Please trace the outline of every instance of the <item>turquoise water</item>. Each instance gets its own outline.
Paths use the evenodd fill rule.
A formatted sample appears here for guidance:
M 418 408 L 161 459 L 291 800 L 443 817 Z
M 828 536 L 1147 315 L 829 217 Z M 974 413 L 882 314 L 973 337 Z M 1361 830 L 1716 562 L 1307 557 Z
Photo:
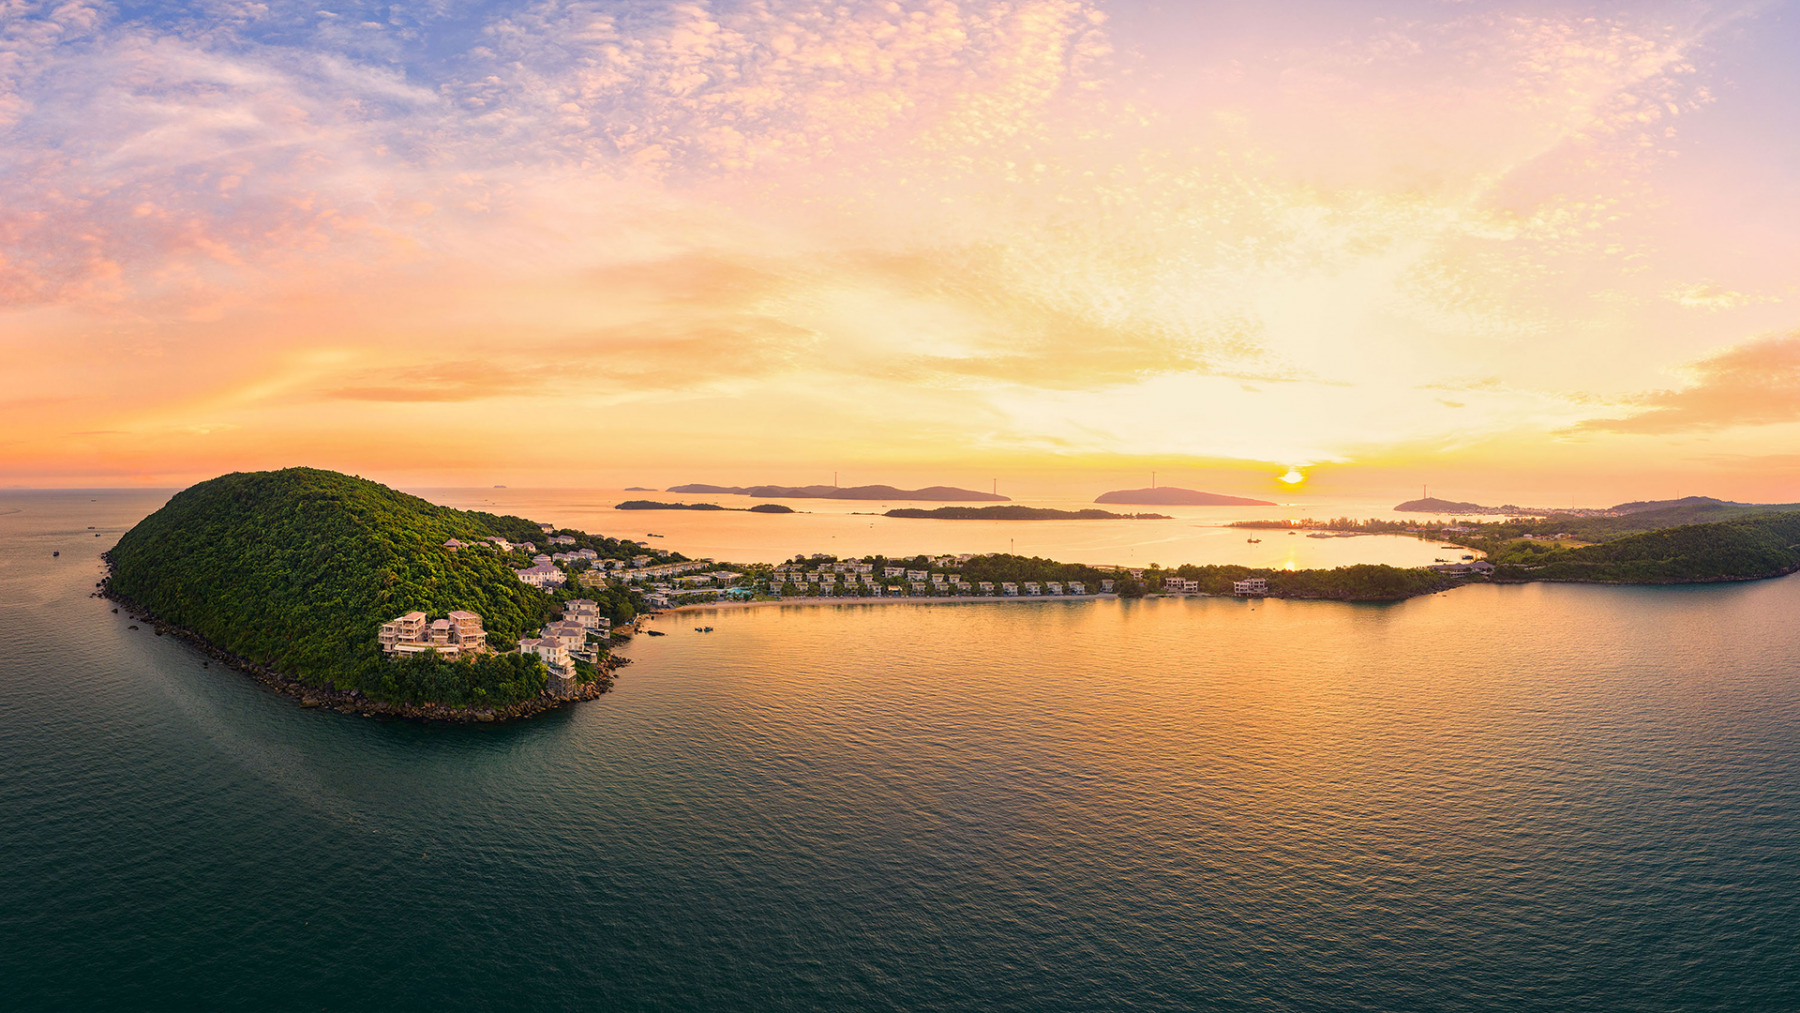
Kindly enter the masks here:
M 1389 607 L 1213 600 L 775 608 L 664 617 L 608 697 L 519 727 L 431 728 L 301 710 L 86 597 L 100 571 L 94 554 L 161 499 L 122 493 L 0 494 L 0 868 L 0 1005 L 20 1009 L 1491 1010 L 1786 1010 L 1800 1003 L 1800 579 L 1693 589 L 1473 588 Z

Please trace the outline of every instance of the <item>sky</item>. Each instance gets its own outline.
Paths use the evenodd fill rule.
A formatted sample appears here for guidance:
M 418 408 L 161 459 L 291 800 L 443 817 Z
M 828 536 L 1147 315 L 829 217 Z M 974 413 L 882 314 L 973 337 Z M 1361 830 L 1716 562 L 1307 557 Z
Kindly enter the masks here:
M 179 486 L 226 471 L 312 464 L 404 484 L 606 487 L 702 482 L 958 484 L 1050 493 L 1161 483 L 1252 493 L 1303 476 L 1306 488 L 1556 505 L 1690 494 L 1800 502 L 1800 60 L 1800 4 L 1775 2 L 1487 3 L 1476 0 L 1129 2 L 1125 0 L 553 0 L 399 3 L 220 0 L 149 4 L 0 0 L 0 486 Z

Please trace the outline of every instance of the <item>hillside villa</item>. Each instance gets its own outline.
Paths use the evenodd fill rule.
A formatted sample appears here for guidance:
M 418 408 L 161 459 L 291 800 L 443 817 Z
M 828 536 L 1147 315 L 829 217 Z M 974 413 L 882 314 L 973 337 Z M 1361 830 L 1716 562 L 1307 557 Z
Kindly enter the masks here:
M 380 626 L 378 637 L 382 652 L 393 659 L 435 651 L 440 657 L 453 658 L 487 652 L 481 617 L 477 614 L 461 610 L 450 612 L 447 618 L 429 622 L 425 613 L 416 610 Z

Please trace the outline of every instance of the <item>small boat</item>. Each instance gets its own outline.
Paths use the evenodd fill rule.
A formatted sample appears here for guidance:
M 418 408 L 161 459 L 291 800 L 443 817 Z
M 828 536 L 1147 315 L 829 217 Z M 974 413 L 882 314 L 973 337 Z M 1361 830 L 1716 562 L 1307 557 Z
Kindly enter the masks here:
M 1262 539 L 1256 538 L 1248 538 L 1247 543 L 1253 544 L 1260 543 Z
M 53 551 L 53 557 L 58 557 L 60 556 L 60 552 L 58 549 L 57 551 Z
M 646 630 L 645 632 L 647 636 L 658 637 L 667 635 L 664 632 L 655 630 Z

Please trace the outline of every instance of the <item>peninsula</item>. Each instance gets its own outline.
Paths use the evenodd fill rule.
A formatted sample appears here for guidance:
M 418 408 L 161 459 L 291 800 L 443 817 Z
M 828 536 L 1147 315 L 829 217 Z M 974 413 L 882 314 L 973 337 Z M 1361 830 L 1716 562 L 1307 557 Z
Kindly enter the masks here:
M 818 485 L 798 487 L 763 485 L 747 487 L 732 487 L 701 484 L 691 484 L 668 488 L 667 492 L 686 494 L 715 495 L 742 495 L 760 498 L 805 498 L 851 500 L 890 500 L 928 502 L 1010 502 L 1010 497 L 945 486 L 933 486 L 920 489 L 906 490 L 886 485 L 843 487 Z
M 1297 571 L 1229 565 L 1102 567 L 1000 553 L 911 558 L 802 556 L 787 564 L 729 566 L 522 518 L 446 508 L 365 480 L 327 471 L 295 469 L 221 476 L 186 489 L 126 533 L 106 556 L 111 569 L 102 587 L 134 620 L 175 635 L 306 704 L 417 719 L 487 722 L 522 717 L 605 692 L 619 662 L 610 655 L 611 635 L 643 612 L 705 597 L 772 602 L 790 595 L 931 600 L 1204 594 L 1368 602 L 1396 601 L 1477 581 L 1663 584 L 1752 580 L 1800 571 L 1800 510 L 1770 510 L 1709 500 L 1606 516 L 1509 519 L 1492 523 L 1414 524 L 1386 520 L 1301 522 L 1296 527 L 1413 535 L 1463 544 L 1487 556 L 1418 569 L 1369 564 Z M 1057 511 L 1011 505 L 890 511 L 889 517 L 1141 519 L 1097 510 Z M 1688 524 L 1696 513 L 1725 519 Z
M 1243 506 L 1272 506 L 1276 504 L 1269 501 L 1225 495 L 1176 487 L 1163 486 L 1150 488 L 1107 492 L 1096 498 L 1094 503 L 1130 505 L 1220 505 Z

